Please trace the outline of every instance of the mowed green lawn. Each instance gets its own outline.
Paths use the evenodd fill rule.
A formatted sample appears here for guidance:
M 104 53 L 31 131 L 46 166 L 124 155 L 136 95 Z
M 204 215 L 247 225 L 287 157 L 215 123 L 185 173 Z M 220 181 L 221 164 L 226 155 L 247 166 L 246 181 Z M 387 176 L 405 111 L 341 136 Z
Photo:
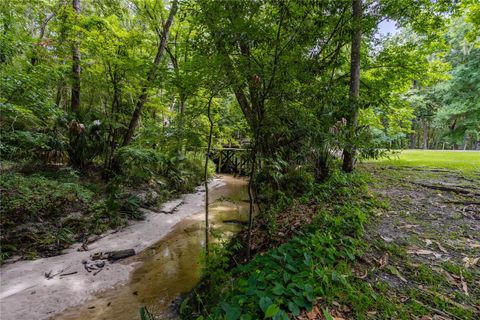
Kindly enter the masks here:
M 467 172 L 480 172 L 480 151 L 454 151 L 432 150 L 403 150 L 396 154 L 390 156 L 390 159 L 384 158 L 381 159 L 368 161 L 384 165 L 395 166 L 425 167 L 438 168 L 443 168 L 457 170 L 461 170 Z

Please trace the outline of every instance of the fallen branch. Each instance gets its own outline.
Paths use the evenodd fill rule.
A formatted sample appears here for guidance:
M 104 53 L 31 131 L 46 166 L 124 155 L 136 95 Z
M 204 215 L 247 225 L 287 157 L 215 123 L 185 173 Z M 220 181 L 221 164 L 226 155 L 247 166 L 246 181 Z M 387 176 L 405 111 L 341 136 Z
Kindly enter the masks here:
M 445 311 L 440 310 L 431 306 L 425 304 L 416 299 L 412 299 L 414 302 L 431 311 L 448 318 L 448 317 L 457 319 L 461 320 L 463 319 L 453 314 L 451 314 Z
M 75 271 L 73 272 L 72 272 L 60 274 L 60 276 L 66 276 L 76 274 L 79 272 Z
M 54 274 L 52 274 L 52 270 L 48 271 L 50 272 L 45 272 L 45 274 L 44 274 L 46 279 L 48 280 L 52 279 L 56 276 L 63 272 L 65 270 L 60 270 L 60 271 Z
M 423 286 L 419 286 L 419 289 L 424 292 L 435 296 L 441 300 L 457 307 L 464 310 L 468 310 L 477 313 L 479 312 L 475 307 L 464 305 L 452 300 L 444 295 L 441 294 L 422 287 Z

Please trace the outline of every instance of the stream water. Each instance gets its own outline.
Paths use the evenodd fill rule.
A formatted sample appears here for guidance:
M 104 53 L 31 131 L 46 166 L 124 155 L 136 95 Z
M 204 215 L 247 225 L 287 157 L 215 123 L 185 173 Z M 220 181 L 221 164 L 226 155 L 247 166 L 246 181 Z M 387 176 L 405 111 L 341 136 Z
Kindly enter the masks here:
M 130 260 L 122 263 L 137 263 L 137 267 L 133 273 L 129 282 L 125 285 L 113 288 L 99 294 L 82 306 L 68 309 L 56 318 L 73 320 L 88 319 L 111 319 L 124 320 L 140 319 L 139 308 L 144 306 L 159 319 L 170 319 L 176 317 L 172 305 L 179 296 L 192 290 L 199 281 L 201 274 L 201 256 L 204 246 L 205 234 L 204 223 L 204 212 L 197 212 L 177 224 L 168 235 L 156 244 Z M 225 185 L 210 191 L 210 224 L 212 228 L 212 237 L 210 241 L 225 241 L 241 230 L 242 226 L 241 222 L 246 222 L 248 218 L 248 197 L 246 180 L 227 176 L 222 176 Z

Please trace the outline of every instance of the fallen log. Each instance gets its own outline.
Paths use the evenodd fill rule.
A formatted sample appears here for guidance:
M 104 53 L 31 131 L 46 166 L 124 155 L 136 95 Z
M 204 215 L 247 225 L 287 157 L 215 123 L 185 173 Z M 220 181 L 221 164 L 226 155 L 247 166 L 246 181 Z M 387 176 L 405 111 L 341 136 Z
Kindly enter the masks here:
M 242 221 L 234 219 L 230 219 L 232 220 L 223 220 L 222 222 L 225 224 L 233 224 L 246 225 L 249 223 L 246 221 Z
M 184 202 L 184 200 L 182 199 L 176 199 L 178 200 L 173 200 L 164 204 L 163 205 L 159 212 L 167 214 L 171 214 L 175 212 L 179 206 L 181 206 Z
M 443 203 L 450 204 L 455 204 L 468 205 L 466 206 L 471 205 L 480 205 L 480 202 L 472 201 L 443 201 Z
M 126 258 L 132 256 L 133 256 L 136 254 L 134 249 L 127 249 L 125 250 L 113 251 L 105 253 L 107 254 L 107 259 L 111 261 L 114 261 Z

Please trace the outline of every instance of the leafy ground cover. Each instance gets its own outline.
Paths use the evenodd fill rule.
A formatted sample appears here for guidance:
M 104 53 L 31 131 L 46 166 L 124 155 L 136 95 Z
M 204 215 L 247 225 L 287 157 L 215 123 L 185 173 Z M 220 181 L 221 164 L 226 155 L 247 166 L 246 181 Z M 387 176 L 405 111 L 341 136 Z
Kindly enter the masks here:
M 402 151 L 393 153 L 389 157 L 376 160 L 371 160 L 368 162 L 374 162 L 380 165 L 396 166 L 403 167 L 407 166 L 414 167 L 418 167 L 441 168 L 453 170 L 460 170 L 467 173 L 474 172 L 480 172 L 480 152 L 474 151 L 457 151 L 435 150 L 404 150 Z
M 237 258 L 231 252 L 219 251 L 209 263 L 210 277 L 206 279 L 201 287 L 182 304 L 181 311 L 185 318 L 191 318 L 192 312 L 200 319 L 291 319 L 474 319 L 480 316 L 480 230 L 478 221 L 480 217 L 480 203 L 476 202 L 480 177 L 465 177 L 462 172 L 424 168 L 395 168 L 376 164 L 363 166 L 361 174 L 348 175 L 334 174 L 325 184 L 316 186 L 313 192 L 292 203 L 287 210 L 281 210 L 275 215 L 277 228 L 267 228 L 267 222 L 259 218 L 253 233 L 253 246 L 257 255 L 249 263 L 236 265 Z

